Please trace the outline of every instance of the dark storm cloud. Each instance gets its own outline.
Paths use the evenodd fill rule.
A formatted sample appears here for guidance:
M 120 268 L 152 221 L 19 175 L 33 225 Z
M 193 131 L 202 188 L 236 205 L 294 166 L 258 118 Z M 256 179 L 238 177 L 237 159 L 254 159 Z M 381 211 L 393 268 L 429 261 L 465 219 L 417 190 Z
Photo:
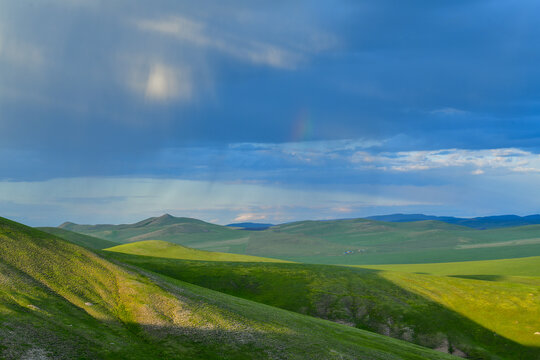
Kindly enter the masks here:
M 536 2 L 468 1 L 440 2 L 423 1 L 329 2 L 274 2 L 270 4 L 247 2 L 205 2 L 196 6 L 186 2 L 96 2 L 59 0 L 44 2 L 3 2 L 0 55 L 2 83 L 2 145 L 9 148 L 66 149 L 88 156 L 87 148 L 99 143 L 94 152 L 122 156 L 131 151 L 155 151 L 164 145 L 177 146 L 190 142 L 288 141 L 305 139 L 386 138 L 402 134 L 417 138 L 417 148 L 470 147 L 533 146 L 540 132 L 537 120 L 539 84 L 538 73 L 539 48 L 533 44 L 540 34 L 535 22 L 539 10 Z M 294 139 L 295 126 L 303 112 L 311 131 Z

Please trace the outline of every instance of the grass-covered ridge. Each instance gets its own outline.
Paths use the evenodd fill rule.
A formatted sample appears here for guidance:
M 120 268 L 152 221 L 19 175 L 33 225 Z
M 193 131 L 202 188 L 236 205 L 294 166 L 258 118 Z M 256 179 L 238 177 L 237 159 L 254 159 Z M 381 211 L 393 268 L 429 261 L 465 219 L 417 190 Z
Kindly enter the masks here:
M 127 244 L 119 245 L 105 249 L 106 251 L 137 255 L 177 259 L 211 261 L 251 262 L 287 262 L 282 260 L 260 257 L 228 253 L 216 252 L 194 249 L 168 242 L 159 240 L 147 240 Z
M 86 248 L 95 250 L 99 250 L 112 247 L 118 245 L 117 243 L 99 238 L 70 231 L 65 229 L 52 227 L 41 227 L 37 229 L 59 237 L 63 239 Z
M 90 225 L 81 225 L 67 222 L 59 226 L 59 228 L 97 237 L 118 243 L 126 243 L 147 240 L 163 240 L 189 246 L 194 243 L 200 243 L 209 245 L 217 242 L 220 243 L 229 240 L 234 240 L 246 236 L 246 231 L 236 230 L 228 227 L 213 224 L 196 219 L 181 217 L 176 217 L 166 214 L 159 217 L 154 217 L 143 220 L 133 224 L 109 225 L 110 224 Z
M 31 358 L 52 359 L 258 359 L 450 359 L 450 357 L 416 346 L 386 337 L 266 306 L 174 280 L 166 279 L 113 263 L 86 249 L 62 240 L 52 235 L 0 218 L 0 358 L 11 359 Z
M 507 283 L 499 284 L 484 281 L 382 271 L 367 269 L 322 265 L 260 263 L 204 262 L 110 253 L 112 258 L 177 279 L 255 301 L 381 333 L 430 347 L 462 354 L 478 359 L 540 359 L 540 337 L 536 338 L 533 331 L 540 306 L 537 286 Z M 497 310 L 502 314 L 496 321 L 492 319 Z
M 463 261 L 497 259 L 540 255 L 540 225 L 533 225 L 509 228 L 479 230 L 437 221 L 422 221 L 406 223 L 397 223 L 360 219 L 321 221 L 304 221 L 279 225 L 260 231 L 246 231 L 208 223 L 199 220 L 166 215 L 159 217 L 147 219 L 134 224 L 112 225 L 78 225 L 70 223 L 63 224 L 62 228 L 120 243 L 127 243 L 145 240 L 163 240 L 190 247 L 203 250 L 258 256 L 308 263 L 361 265 Z

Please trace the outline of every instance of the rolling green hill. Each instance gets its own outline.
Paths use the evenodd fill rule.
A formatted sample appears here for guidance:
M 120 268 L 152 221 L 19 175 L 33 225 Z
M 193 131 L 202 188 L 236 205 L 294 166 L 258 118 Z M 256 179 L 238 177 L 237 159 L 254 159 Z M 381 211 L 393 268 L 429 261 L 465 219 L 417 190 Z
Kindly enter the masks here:
M 163 240 L 197 249 L 275 258 L 297 262 L 328 264 L 358 265 L 444 262 L 499 259 L 540 255 L 540 225 L 484 230 L 478 230 L 437 221 L 422 221 L 406 223 L 383 222 L 363 219 L 320 221 L 305 221 L 279 225 L 262 231 L 245 231 L 207 223 L 195 219 L 179 218 L 166 215 L 157 218 L 151 218 L 132 225 L 88 225 L 62 224 L 63 228 L 112 241 L 123 243 L 145 240 Z
M 99 250 L 111 247 L 118 245 L 118 243 L 102 239 L 95 237 L 82 234 L 70 231 L 61 228 L 49 227 L 40 227 L 36 229 L 49 233 L 56 236 L 73 243 L 87 248 L 95 250 Z
M 241 299 L 172 279 L 147 273 L 105 260 L 91 251 L 48 234 L 5 219 L 0 218 L 0 358 L 11 359 L 260 359 L 450 359 L 449 356 L 401 341 Z
M 137 255 L 189 260 L 220 261 L 243 262 L 287 262 L 282 260 L 260 257 L 228 253 L 212 252 L 190 248 L 160 240 L 146 240 L 112 247 L 105 249 L 106 251 Z
M 233 244 L 235 240 L 246 237 L 246 231 L 237 230 L 224 226 L 216 225 L 195 219 L 182 217 L 176 217 L 166 214 L 159 217 L 149 218 L 133 224 L 109 225 L 80 225 L 68 222 L 59 226 L 59 228 L 104 239 L 118 243 L 126 243 L 145 240 L 163 240 L 189 246 L 193 244 L 199 244 L 205 246 L 211 246 L 216 243 Z
M 532 277 L 540 277 L 540 256 L 530 257 L 482 261 L 453 262 L 447 263 L 417 264 L 379 265 L 363 266 L 372 269 L 432 274 L 443 275 L 488 276 L 515 277 L 519 276 Z
M 264 263 L 249 263 L 194 261 L 114 253 L 109 253 L 107 257 L 184 281 L 255 301 L 381 333 L 429 347 L 467 355 L 476 359 L 540 359 L 540 336 L 534 334 L 540 327 L 540 292 L 537 286 L 529 284 L 501 283 L 416 274 L 412 274 L 324 265 Z
M 264 250 L 267 256 L 276 257 L 301 262 L 336 264 L 422 263 L 428 262 L 459 261 L 529 256 L 533 254 L 540 254 L 540 226 L 536 225 L 520 227 L 488 230 L 477 230 L 436 221 L 423 221 L 408 223 L 396 223 L 382 222 L 360 219 L 320 221 L 307 221 L 276 226 L 268 230 L 253 234 L 248 247 L 248 253 L 257 253 L 251 249 Z M 298 251 L 301 247 L 290 246 L 291 242 L 296 243 L 312 243 L 312 247 L 303 246 L 303 251 Z M 274 249 L 273 239 L 280 239 L 278 243 L 284 246 Z M 284 251 L 288 246 L 290 251 Z M 344 254 L 347 250 L 351 254 Z

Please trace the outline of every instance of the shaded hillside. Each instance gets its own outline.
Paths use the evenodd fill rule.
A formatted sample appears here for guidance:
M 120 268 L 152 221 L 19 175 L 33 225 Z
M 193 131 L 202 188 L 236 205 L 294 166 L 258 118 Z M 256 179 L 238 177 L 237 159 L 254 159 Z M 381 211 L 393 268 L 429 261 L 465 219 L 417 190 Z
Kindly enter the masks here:
M 540 359 L 540 339 L 534 334 L 540 307 L 540 294 L 537 286 L 440 277 L 412 274 L 391 273 L 324 265 L 215 262 L 189 261 L 114 253 L 109 255 L 118 260 L 188 282 L 223 292 L 301 313 L 319 317 L 403 339 L 425 346 L 467 355 L 475 359 Z M 494 321 L 492 314 L 500 314 Z
M 303 359 L 443 359 L 448 358 L 423 348 L 381 336 L 247 301 L 181 282 L 144 274 L 107 261 L 88 250 L 43 232 L 0 218 L 0 358 L 9 359 L 33 358 L 46 359 Z

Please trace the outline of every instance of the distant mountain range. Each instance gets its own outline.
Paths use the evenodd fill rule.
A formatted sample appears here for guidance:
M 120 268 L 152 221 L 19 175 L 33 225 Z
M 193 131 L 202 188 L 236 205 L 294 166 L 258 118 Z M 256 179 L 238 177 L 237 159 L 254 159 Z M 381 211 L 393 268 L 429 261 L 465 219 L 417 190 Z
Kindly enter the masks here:
M 389 215 L 384 215 L 368 217 L 366 219 L 389 222 L 411 222 L 431 220 L 439 221 L 468 227 L 476 229 L 488 229 L 509 227 L 540 224 L 540 214 L 528 215 L 529 216 L 505 215 L 470 218 L 464 218 L 441 216 L 436 216 L 420 214 L 393 214 Z
M 373 216 L 364 219 L 387 222 L 414 222 L 431 220 L 445 222 L 445 223 L 458 225 L 480 230 L 531 225 L 536 225 L 540 224 L 540 214 L 524 216 L 510 215 L 502 215 L 481 217 L 469 218 L 463 218 L 447 216 L 437 216 L 421 214 L 406 214 L 396 213 L 396 214 Z M 225 226 L 245 230 L 263 230 L 280 225 L 261 223 L 246 222 L 242 223 L 234 223 Z
M 275 225 L 273 224 L 258 223 L 248 222 L 245 222 L 241 223 L 236 223 L 225 225 L 229 227 L 238 228 L 244 230 L 265 230 Z

